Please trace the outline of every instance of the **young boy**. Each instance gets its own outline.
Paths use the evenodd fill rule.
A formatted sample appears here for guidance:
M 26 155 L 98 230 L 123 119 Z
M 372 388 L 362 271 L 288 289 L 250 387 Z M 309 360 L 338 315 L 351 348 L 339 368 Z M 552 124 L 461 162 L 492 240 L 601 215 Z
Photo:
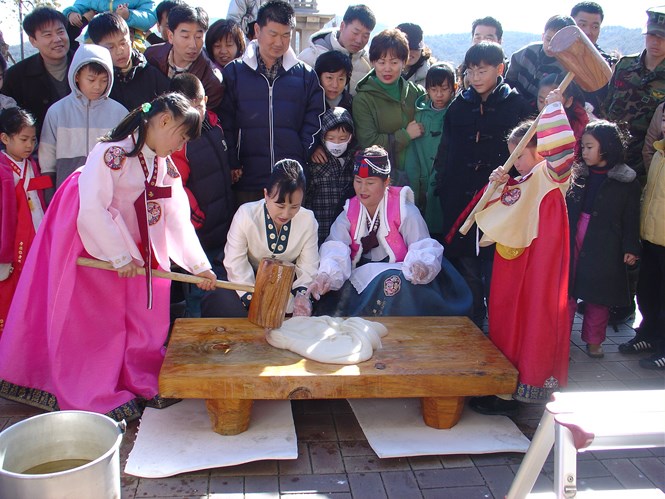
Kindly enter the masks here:
M 168 14 L 173 7 L 184 4 L 183 0 L 164 0 L 158 4 L 155 9 L 155 15 L 157 19 L 156 27 L 159 34 L 157 34 L 151 31 L 147 37 L 147 41 L 152 45 L 164 43 L 168 40 Z
M 348 89 L 353 69 L 350 57 L 339 51 L 334 50 L 321 54 L 317 59 L 314 68 L 319 78 L 320 84 L 324 90 L 326 102 L 326 109 L 330 109 L 336 107 L 341 107 L 350 112 L 352 111 L 352 97 Z
M 213 112 L 206 109 L 207 100 L 203 86 L 195 75 L 188 73 L 182 73 L 171 79 L 169 90 L 183 94 L 199 112 L 202 118 L 201 136 L 186 143 L 183 148 L 173 153 L 171 157 L 182 178 L 183 185 L 188 196 L 191 212 L 191 221 L 194 226 L 201 245 L 213 264 L 215 274 L 226 280 L 226 271 L 223 266 L 214 264 L 215 259 L 223 261 L 223 254 L 218 258 L 226 243 L 227 235 L 234 212 L 234 201 L 231 189 L 231 177 L 226 140 L 217 115 Z M 186 296 L 187 317 L 201 317 L 200 302 L 203 294 L 196 286 L 188 285 Z
M 306 194 L 303 206 L 313 211 L 319 224 L 318 232 L 319 246 L 324 242 L 329 233 L 331 225 L 342 210 L 342 204 L 348 195 L 353 195 L 353 160 L 354 148 L 350 147 L 354 131 L 353 121 L 350 113 L 342 107 L 334 107 L 325 111 L 321 118 L 321 136 L 323 140 L 323 153 L 326 157 L 325 161 L 320 162 L 312 161 L 308 163 L 308 177 Z M 320 55 L 319 60 L 326 55 L 333 53 L 333 51 Z
M 42 128 L 38 155 L 42 173 L 51 175 L 55 180 L 56 189 L 77 168 L 85 163 L 88 154 L 99 138 L 117 125 L 127 115 L 127 109 L 119 103 L 108 98 L 113 82 L 113 73 L 111 57 L 106 48 L 91 44 L 82 44 L 74 55 L 68 76 L 72 92 L 49 108 Z
M 459 216 L 477 192 L 484 187 L 491 172 L 508 158 L 506 134 L 531 113 L 528 105 L 518 93 L 503 81 L 504 53 L 500 45 L 492 42 L 482 42 L 470 47 L 465 56 L 466 75 L 471 87 L 458 95 L 449 106 L 444 120 L 443 135 L 434 165 L 436 172 L 436 188 L 442 208 L 443 222 L 440 232 L 447 234 Z M 485 248 L 477 255 L 474 235 L 454 238 L 446 248 L 446 255 L 464 277 L 472 291 L 474 304 L 473 320 L 479 325 L 483 324 L 485 316 L 485 299 L 489 294 L 493 248 Z
M 564 72 L 562 67 L 549 49 L 549 45 L 553 37 L 558 31 L 567 26 L 575 25 L 575 21 L 569 16 L 556 15 L 550 18 L 546 23 L 542 37 L 542 41 L 529 44 L 516 52 L 512 55 L 508 71 L 505 76 L 506 83 L 513 87 L 530 103 L 532 110 L 536 109 L 539 81 L 546 75 L 554 73 L 559 74 Z
M 128 25 L 117 13 L 105 12 L 94 17 L 88 26 L 88 35 L 92 42 L 108 49 L 112 58 L 114 75 L 113 85 L 110 92 L 110 97 L 123 105 L 130 111 L 146 102 L 150 102 L 157 96 L 167 91 L 169 86 L 169 79 L 153 66 L 148 65 L 146 58 L 143 54 L 131 46 L 130 33 Z
M 449 105 L 455 95 L 457 87 L 455 71 L 449 63 L 439 63 L 430 67 L 426 74 L 425 83 L 427 94 L 417 98 L 416 107 L 415 121 L 424 125 L 424 135 L 412 141 L 407 152 L 406 171 L 409 180 L 409 184 L 414 192 L 415 202 L 425 219 L 432 237 L 441 236 L 442 224 L 441 207 L 439 201 L 435 196 L 435 172 L 433 166 L 441 140 L 445 115 Z
M 222 99 L 223 94 L 221 73 L 212 67 L 211 63 L 203 52 L 204 39 L 208 26 L 208 15 L 205 10 L 200 7 L 195 8 L 187 5 L 177 5 L 168 12 L 168 43 L 151 46 L 146 50 L 145 55 L 148 62 L 157 68 L 170 79 L 180 73 L 186 72 L 194 74 L 203 84 L 208 101 L 208 107 L 216 111 Z

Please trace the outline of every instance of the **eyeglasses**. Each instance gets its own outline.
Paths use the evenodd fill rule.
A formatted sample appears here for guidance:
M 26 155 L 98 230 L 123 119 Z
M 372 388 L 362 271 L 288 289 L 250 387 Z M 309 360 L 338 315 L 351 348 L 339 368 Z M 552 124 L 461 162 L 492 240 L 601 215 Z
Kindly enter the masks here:
M 482 69 L 476 70 L 468 69 L 464 72 L 464 76 L 470 79 L 474 79 L 477 77 L 481 78 L 485 76 L 488 72 L 488 70 L 486 69 Z

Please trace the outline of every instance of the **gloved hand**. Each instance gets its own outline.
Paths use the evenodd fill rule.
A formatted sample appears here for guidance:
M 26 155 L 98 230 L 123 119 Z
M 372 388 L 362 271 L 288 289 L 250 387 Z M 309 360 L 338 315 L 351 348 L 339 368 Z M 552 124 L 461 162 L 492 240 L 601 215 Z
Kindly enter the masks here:
M 411 277 L 410 281 L 415 285 L 427 283 L 427 277 L 429 273 L 426 265 L 420 262 L 414 262 L 411 266 L 410 270 L 411 272 Z
M 304 316 L 309 317 L 312 313 L 312 304 L 309 298 L 309 294 L 305 292 L 300 291 L 295 295 L 293 305 L 293 316 Z
M 311 295 L 317 300 L 319 300 L 321 296 L 325 294 L 330 290 L 331 284 L 331 278 L 328 274 L 324 273 L 319 273 L 314 280 L 310 285 L 307 290 L 307 295 Z

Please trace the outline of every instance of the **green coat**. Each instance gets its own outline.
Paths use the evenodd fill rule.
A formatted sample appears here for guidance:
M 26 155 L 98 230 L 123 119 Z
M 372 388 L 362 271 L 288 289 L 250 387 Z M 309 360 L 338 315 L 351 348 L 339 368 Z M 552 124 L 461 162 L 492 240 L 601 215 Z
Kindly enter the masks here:
M 411 141 L 406 129 L 408 123 L 414 120 L 415 112 L 415 104 L 418 97 L 425 94 L 425 90 L 421 87 L 405 80 L 400 77 L 400 87 L 401 91 L 400 100 L 396 100 L 386 93 L 375 80 L 375 71 L 371 70 L 358 84 L 356 88 L 357 93 L 353 101 L 353 116 L 358 144 L 362 148 L 378 145 L 386 149 L 397 164 L 392 164 L 393 170 L 404 170 L 406 155 L 406 150 Z M 400 181 L 399 176 L 394 172 L 391 177 L 395 185 L 404 185 Z
M 439 110 L 433 109 L 428 94 L 417 98 L 415 120 L 424 125 L 424 135 L 412 141 L 407 150 L 405 171 L 409 180 L 409 184 L 413 190 L 416 204 L 423 214 L 431 234 L 441 233 L 443 224 L 441 205 L 435 193 L 436 184 L 433 164 L 437 154 L 442 137 L 444 120 L 447 109 Z

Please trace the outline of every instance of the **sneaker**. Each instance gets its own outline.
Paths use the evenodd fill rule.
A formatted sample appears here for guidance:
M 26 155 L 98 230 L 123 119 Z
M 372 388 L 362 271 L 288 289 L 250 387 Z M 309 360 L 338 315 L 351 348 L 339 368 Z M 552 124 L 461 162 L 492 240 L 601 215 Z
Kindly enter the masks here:
M 628 354 L 637 353 L 646 353 L 653 352 L 655 348 L 654 344 L 648 340 L 641 339 L 637 336 L 632 339 L 626 342 L 619 345 L 618 349 L 620 353 Z
M 591 358 L 602 358 L 604 357 L 604 353 L 602 345 L 598 345 L 588 344 L 586 346 L 586 354 Z
M 517 400 L 505 400 L 495 396 L 485 396 L 483 397 L 475 397 L 471 398 L 469 405 L 476 412 L 486 415 L 496 415 L 511 416 L 516 412 L 519 406 Z
M 647 358 L 643 359 L 642 358 L 639 362 L 640 367 L 647 369 L 665 369 L 665 353 L 657 353 Z

